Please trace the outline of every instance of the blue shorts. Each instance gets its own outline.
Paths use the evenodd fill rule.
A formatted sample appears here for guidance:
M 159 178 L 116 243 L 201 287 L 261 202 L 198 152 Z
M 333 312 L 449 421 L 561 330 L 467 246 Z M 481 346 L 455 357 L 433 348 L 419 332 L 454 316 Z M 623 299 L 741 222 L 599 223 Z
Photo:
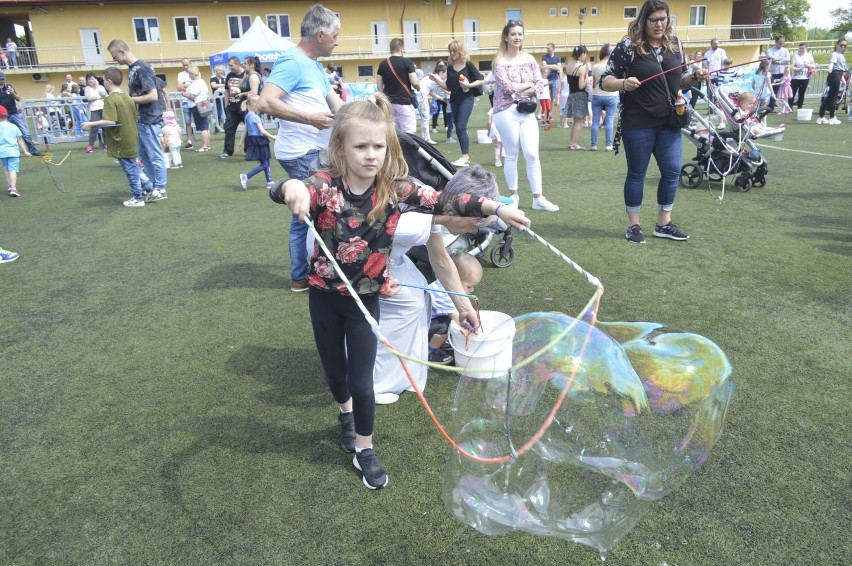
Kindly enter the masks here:
M 555 98 L 557 96 L 559 87 L 559 79 L 549 80 L 548 85 L 549 83 L 549 89 L 551 98 Z
M 15 156 L 16 157 L 10 157 L 0 158 L 2 161 L 4 170 L 10 172 L 19 172 L 19 167 L 20 161 L 19 157 Z

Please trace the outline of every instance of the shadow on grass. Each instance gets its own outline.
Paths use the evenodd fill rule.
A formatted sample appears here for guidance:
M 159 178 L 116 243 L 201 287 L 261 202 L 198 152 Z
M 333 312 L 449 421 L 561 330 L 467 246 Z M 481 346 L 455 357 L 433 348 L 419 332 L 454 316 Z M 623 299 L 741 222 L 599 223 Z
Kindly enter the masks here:
M 274 406 L 290 406 L 302 409 L 327 408 L 331 399 L 316 352 L 313 348 L 299 349 L 280 349 L 258 346 L 246 346 L 231 354 L 224 368 L 230 373 L 239 376 L 244 376 L 271 386 L 270 390 L 258 394 L 259 400 Z
M 280 276 L 281 270 L 280 265 L 270 265 L 264 266 L 252 263 L 245 262 L 233 264 L 221 264 L 204 271 L 200 276 L 194 288 L 195 290 L 206 291 L 236 288 L 267 289 L 285 289 L 289 284 L 289 278 Z

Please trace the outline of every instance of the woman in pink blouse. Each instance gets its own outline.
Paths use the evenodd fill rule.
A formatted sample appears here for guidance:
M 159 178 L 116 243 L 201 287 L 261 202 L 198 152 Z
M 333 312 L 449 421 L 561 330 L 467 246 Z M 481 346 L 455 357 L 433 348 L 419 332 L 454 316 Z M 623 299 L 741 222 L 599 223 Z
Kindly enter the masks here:
M 524 26 L 520 21 L 510 20 L 503 29 L 500 46 L 493 62 L 493 72 L 496 78 L 493 105 L 493 122 L 499 132 L 506 154 L 504 162 L 504 176 L 510 192 L 510 197 L 516 206 L 519 202 L 518 187 L 518 153 L 523 150 L 529 183 L 533 194 L 532 209 L 553 212 L 560 210 L 558 206 L 550 202 L 543 196 L 541 167 L 539 157 L 539 130 L 534 107 L 541 91 L 548 88 L 548 81 L 542 77 L 539 65 L 533 56 L 523 51 Z M 518 102 L 530 102 L 531 112 L 522 112 L 524 104 L 519 109 Z

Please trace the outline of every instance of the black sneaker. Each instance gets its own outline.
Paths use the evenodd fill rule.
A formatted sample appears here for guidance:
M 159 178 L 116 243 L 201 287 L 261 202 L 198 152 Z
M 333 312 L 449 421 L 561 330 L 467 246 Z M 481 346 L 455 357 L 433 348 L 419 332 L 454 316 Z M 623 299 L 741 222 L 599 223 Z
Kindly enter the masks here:
M 677 226 L 670 222 L 664 226 L 656 225 L 653 235 L 657 237 L 673 239 L 673 240 L 682 241 L 686 240 L 690 237 L 688 235 L 679 230 Z
M 338 419 L 341 427 L 340 436 L 340 443 L 343 450 L 348 453 L 351 453 L 355 451 L 355 433 L 354 416 L 352 412 L 347 413 L 338 413 Z
M 627 229 L 626 234 L 626 238 L 630 243 L 644 244 L 645 240 L 640 225 L 634 224 Z
M 443 365 L 447 365 L 453 363 L 453 356 L 449 354 L 445 351 L 440 349 L 430 349 L 428 359 L 429 362 L 438 364 Z
M 362 478 L 364 485 L 368 488 L 373 490 L 385 487 L 388 483 L 388 477 L 380 464 L 376 453 L 372 448 L 368 448 L 356 453 L 352 464 L 363 474 Z

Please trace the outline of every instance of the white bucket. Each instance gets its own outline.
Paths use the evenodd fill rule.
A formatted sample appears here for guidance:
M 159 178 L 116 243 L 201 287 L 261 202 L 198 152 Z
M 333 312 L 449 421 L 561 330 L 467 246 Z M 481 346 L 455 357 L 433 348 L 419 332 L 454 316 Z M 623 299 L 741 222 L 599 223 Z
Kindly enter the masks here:
M 488 130 L 477 130 L 477 139 L 479 144 L 490 144 L 493 142 L 488 135 Z
M 461 374 L 473 378 L 484 379 L 507 374 L 512 366 L 512 341 L 515 334 L 515 325 L 513 320 L 509 315 L 495 311 L 480 311 L 481 329 L 478 334 L 471 333 L 466 337 L 457 323 L 451 322 L 449 332 L 449 342 L 454 351 L 456 366 L 467 369 Z M 466 339 L 469 343 L 469 347 L 465 347 Z
M 812 118 L 813 109 L 808 109 L 802 108 L 797 110 L 796 121 L 810 121 Z

